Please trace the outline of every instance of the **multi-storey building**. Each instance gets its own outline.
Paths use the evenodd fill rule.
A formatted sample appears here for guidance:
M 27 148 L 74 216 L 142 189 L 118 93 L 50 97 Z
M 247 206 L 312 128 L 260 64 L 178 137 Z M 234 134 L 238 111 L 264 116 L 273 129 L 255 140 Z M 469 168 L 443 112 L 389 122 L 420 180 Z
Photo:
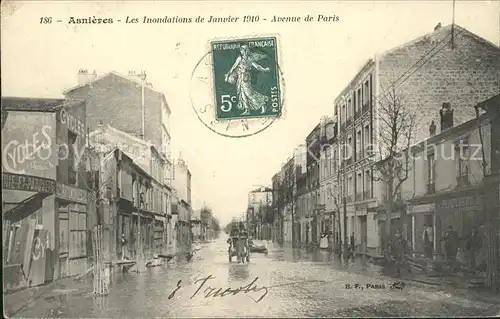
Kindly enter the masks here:
M 479 228 L 487 222 L 484 208 L 484 177 L 489 175 L 491 171 L 491 118 L 486 113 L 478 118 L 455 126 L 453 117 L 446 118 L 441 120 L 441 132 L 437 135 L 435 130 L 431 130 L 431 136 L 422 142 L 412 147 L 412 168 L 408 180 L 403 183 L 402 190 L 402 199 L 408 203 L 408 212 L 411 218 L 407 221 L 408 227 L 407 233 L 411 240 L 414 254 L 423 256 L 427 252 L 429 258 L 442 255 L 444 251 L 442 245 L 442 239 L 449 226 L 456 230 L 461 238 L 466 238 L 473 227 Z M 426 250 L 423 232 L 428 229 L 431 246 Z
M 2 212 L 4 223 L 4 237 L 2 241 L 4 250 L 4 288 L 20 288 L 26 284 L 38 285 L 57 279 L 82 273 L 88 268 L 87 223 L 90 206 L 94 204 L 88 200 L 89 189 L 85 156 L 86 137 L 85 102 L 56 99 L 11 98 L 2 97 Z
M 307 193 L 306 198 L 306 215 L 304 216 L 305 224 L 304 244 L 308 244 L 312 242 L 319 243 L 319 238 L 318 234 L 319 222 L 320 217 L 323 213 L 323 206 L 321 205 L 319 176 L 321 141 L 320 139 L 321 123 L 318 123 L 306 138 L 306 145 L 307 149 L 306 162 L 307 167 L 306 176 Z
M 296 159 L 293 155 L 282 167 L 280 174 L 280 180 L 281 182 L 278 194 L 280 201 L 281 216 L 283 216 L 283 228 L 284 242 L 288 244 L 293 243 L 294 236 L 293 235 L 296 216 L 295 212 L 296 210 L 296 202 L 295 198 L 296 188 Z
M 438 27 L 431 33 L 378 55 L 368 61 L 341 92 L 335 100 L 335 112 L 339 119 L 339 140 L 343 146 L 341 167 L 347 199 L 348 231 L 354 238 L 354 243 L 357 250 L 370 254 L 380 253 L 379 222 L 387 218 L 378 207 L 383 206 L 383 199 L 378 183 L 374 183 L 373 159 L 378 159 L 377 153 L 378 147 L 371 147 L 380 143 L 379 136 L 381 131 L 390 129 L 381 125 L 382 107 L 390 93 L 399 100 L 408 105 L 408 109 L 418 110 L 419 121 L 414 133 L 414 140 L 419 141 L 425 137 L 423 127 L 434 121 L 439 122 L 438 111 L 444 101 L 450 103 L 454 107 L 457 124 L 465 122 L 474 116 L 473 106 L 478 102 L 499 93 L 500 49 L 493 44 L 456 25 Z M 371 158 L 372 150 L 375 156 Z
M 143 225 L 150 224 L 153 230 L 147 234 L 152 237 L 147 239 L 152 243 L 150 248 L 158 252 L 162 252 L 166 249 L 166 245 L 168 233 L 168 229 L 172 227 L 170 224 L 171 218 L 171 197 L 172 190 L 165 181 L 164 171 L 166 166 L 170 165 L 169 161 L 164 157 L 156 147 L 152 144 L 108 125 L 101 127 L 94 131 L 89 133 L 89 145 L 104 157 L 115 149 L 119 149 L 121 153 L 126 155 L 130 160 L 144 172 L 144 180 L 149 180 L 148 187 L 150 188 L 143 199 L 144 203 L 143 209 L 153 213 L 152 218 L 148 219 L 146 214 L 142 215 L 141 222 Z M 129 205 L 120 205 L 120 201 L 115 203 L 115 199 L 111 199 L 111 208 L 117 219 L 112 219 L 110 227 L 117 245 L 120 243 L 122 232 L 120 230 L 125 227 L 132 228 L 138 221 L 135 208 Z M 137 172 L 125 177 L 128 180 L 136 180 L 134 176 L 141 175 Z M 127 230 L 124 235 L 126 236 L 135 236 L 134 233 Z M 129 243 L 133 243 L 133 238 L 127 239 Z M 115 193 L 117 200 L 122 195 Z
M 175 241 L 177 246 L 182 247 L 181 249 L 186 249 L 191 243 L 192 236 L 191 231 L 191 219 L 192 211 L 191 200 L 192 202 L 191 193 L 191 173 L 186 162 L 180 157 L 176 162 L 174 168 L 174 175 L 173 184 L 174 192 L 172 210 L 175 211 L 174 222 L 176 233 Z
M 338 216 L 338 211 L 336 199 L 336 187 L 338 184 L 338 153 L 337 134 L 336 119 L 332 118 L 323 118 L 321 123 L 320 138 L 321 145 L 320 150 L 319 175 L 320 185 L 320 203 L 323 207 L 321 218 L 320 229 L 322 233 L 328 233 L 335 238 L 336 221 Z
M 170 119 L 171 111 L 164 94 L 153 89 L 151 85 L 140 74 L 130 71 L 127 77 L 116 72 L 110 72 L 98 77 L 94 70 L 91 74 L 86 70 L 79 70 L 77 78 L 78 82 L 76 86 L 64 92 L 65 96 L 69 98 L 87 100 L 87 119 L 89 131 L 94 131 L 104 124 L 113 126 L 119 130 L 151 142 L 169 159 L 170 133 Z M 142 111 L 142 104 L 145 105 Z

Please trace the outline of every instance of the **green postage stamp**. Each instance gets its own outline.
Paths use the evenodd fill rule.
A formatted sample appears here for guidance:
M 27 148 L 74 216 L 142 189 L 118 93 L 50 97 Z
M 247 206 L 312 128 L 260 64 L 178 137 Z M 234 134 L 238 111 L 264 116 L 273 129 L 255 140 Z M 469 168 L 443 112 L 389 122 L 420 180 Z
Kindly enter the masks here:
M 280 73 L 278 61 L 277 37 L 260 37 L 255 38 L 215 41 L 210 42 L 212 59 L 213 71 L 215 114 L 217 120 L 247 119 L 264 117 L 275 118 L 281 116 L 282 106 L 280 80 Z

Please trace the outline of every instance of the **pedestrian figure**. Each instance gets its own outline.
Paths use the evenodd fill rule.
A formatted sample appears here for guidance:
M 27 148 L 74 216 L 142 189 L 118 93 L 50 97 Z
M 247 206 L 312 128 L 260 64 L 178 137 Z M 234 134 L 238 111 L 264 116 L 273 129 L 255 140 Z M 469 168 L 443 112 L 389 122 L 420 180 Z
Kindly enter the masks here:
M 425 257 L 430 258 L 432 258 L 433 250 L 433 234 L 432 227 L 428 226 L 424 226 L 424 230 L 422 235 L 424 244 L 424 251 Z
M 477 257 L 479 254 L 483 245 L 481 235 L 478 231 L 476 227 L 474 227 L 467 238 L 466 245 L 466 250 L 468 258 L 468 263 L 469 269 L 473 270 L 473 272 L 476 268 L 476 265 Z
M 398 275 L 401 275 L 402 268 L 408 266 L 406 260 L 410 250 L 410 246 L 407 240 L 404 239 L 402 235 L 400 230 L 398 230 L 395 235 L 395 238 L 391 242 L 389 249 L 390 250 L 389 255 L 392 262 L 396 269 Z M 408 272 L 411 273 L 410 267 L 407 267 Z
M 450 261 L 455 261 L 456 257 L 459 239 L 458 233 L 455 231 L 451 225 L 450 226 L 449 224 L 448 229 L 443 238 L 445 242 L 445 247 L 446 259 Z
M 122 260 L 128 259 L 127 256 L 127 241 L 124 234 L 122 232 L 121 241 L 121 254 Z

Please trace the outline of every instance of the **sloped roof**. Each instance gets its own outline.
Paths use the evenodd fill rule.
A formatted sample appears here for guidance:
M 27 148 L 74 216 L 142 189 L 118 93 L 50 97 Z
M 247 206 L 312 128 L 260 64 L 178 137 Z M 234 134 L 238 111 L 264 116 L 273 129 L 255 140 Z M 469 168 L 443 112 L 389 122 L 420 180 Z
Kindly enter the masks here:
M 107 125 L 89 133 L 89 137 L 93 137 L 97 135 L 103 134 L 107 132 L 121 136 L 130 140 L 135 143 L 142 145 L 142 146 L 151 148 L 157 155 L 159 157 L 165 162 L 171 163 L 168 159 L 163 156 L 153 143 L 144 140 L 130 134 L 122 131 L 109 125 Z
M 81 104 L 86 102 L 83 100 L 68 99 L 36 98 L 14 97 L 1 97 L 1 108 L 2 112 L 9 111 L 21 111 L 44 112 L 55 112 L 65 107 L 70 107 Z
M 495 44 L 456 24 L 448 24 L 450 25 L 443 26 L 436 30 L 432 32 L 423 35 L 400 45 L 396 46 L 375 55 L 378 58 L 382 58 L 387 55 L 393 52 L 406 47 L 410 46 L 423 40 L 431 38 L 440 37 L 446 34 L 451 32 L 452 26 L 454 29 L 454 31 L 461 34 L 469 37 L 493 49 L 500 50 L 500 48 Z M 363 65 L 355 75 L 351 79 L 348 84 L 341 90 L 335 99 L 335 104 L 353 84 L 357 82 L 358 76 L 374 62 L 374 58 L 369 58 L 363 64 Z

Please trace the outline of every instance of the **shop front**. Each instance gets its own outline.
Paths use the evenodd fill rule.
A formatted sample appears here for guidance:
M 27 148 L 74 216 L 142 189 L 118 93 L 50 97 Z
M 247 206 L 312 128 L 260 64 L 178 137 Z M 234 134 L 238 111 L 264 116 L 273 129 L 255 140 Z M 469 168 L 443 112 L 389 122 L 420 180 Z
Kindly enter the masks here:
M 54 262 L 53 257 L 54 247 L 50 245 L 50 234 L 54 234 L 50 218 L 53 214 L 54 195 L 56 191 L 56 184 L 55 180 L 33 176 L 3 172 L 2 177 L 2 194 L 3 236 L 2 240 L 3 256 L 4 290 L 17 289 L 29 286 L 36 286 L 52 280 L 52 272 L 54 268 Z
M 87 236 L 87 190 L 60 183 L 57 183 L 56 196 L 56 200 L 55 204 L 59 225 L 59 278 L 78 275 L 84 273 L 88 268 L 89 262 L 87 253 L 88 249 L 87 245 L 88 241 Z
M 470 188 L 472 189 L 457 190 L 430 196 L 425 196 L 412 200 L 409 209 L 409 215 L 411 216 L 413 232 L 412 240 L 414 253 L 416 257 L 426 257 L 431 258 L 442 257 L 444 253 L 444 236 L 450 227 L 457 232 L 461 240 L 458 248 L 464 249 L 468 235 L 474 227 L 479 229 L 481 225 L 484 225 L 485 217 L 483 213 L 481 188 Z
M 161 254 L 165 251 L 166 245 L 165 246 L 166 238 L 166 217 L 161 215 L 155 214 L 154 219 L 154 234 L 153 238 L 154 242 L 154 253 L 157 254 Z

